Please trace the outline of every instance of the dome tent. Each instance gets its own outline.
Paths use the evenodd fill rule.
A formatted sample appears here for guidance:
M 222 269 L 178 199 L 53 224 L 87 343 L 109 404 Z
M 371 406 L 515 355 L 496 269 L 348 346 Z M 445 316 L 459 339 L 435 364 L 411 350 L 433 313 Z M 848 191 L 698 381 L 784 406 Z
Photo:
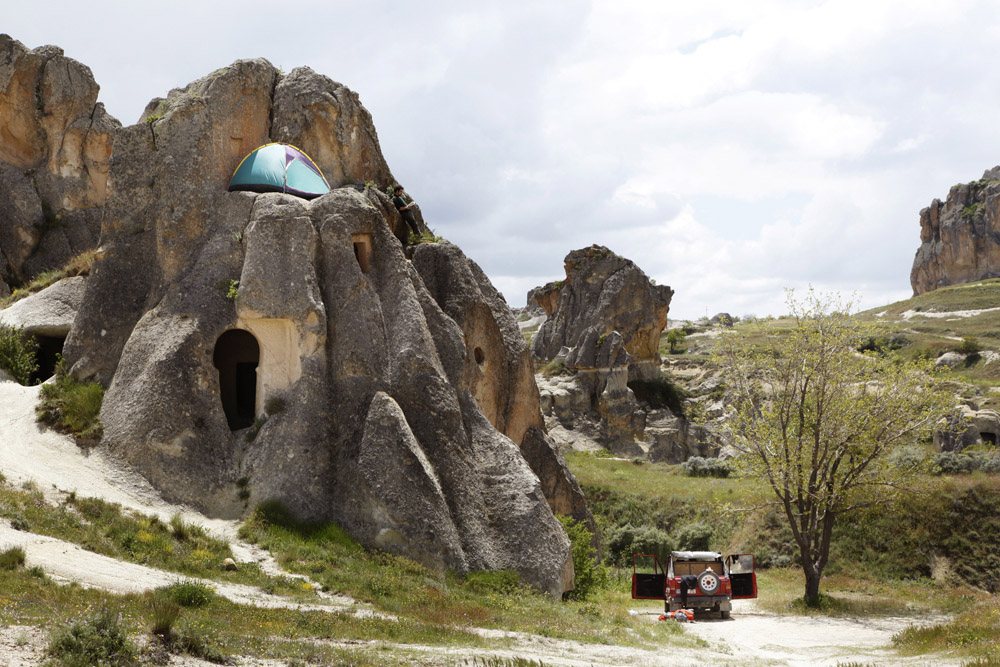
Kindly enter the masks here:
M 295 146 L 279 143 L 271 143 L 259 147 L 244 158 L 235 170 L 228 191 L 281 192 L 295 195 L 308 199 L 312 199 L 330 191 L 330 186 L 320 170 L 306 154 Z

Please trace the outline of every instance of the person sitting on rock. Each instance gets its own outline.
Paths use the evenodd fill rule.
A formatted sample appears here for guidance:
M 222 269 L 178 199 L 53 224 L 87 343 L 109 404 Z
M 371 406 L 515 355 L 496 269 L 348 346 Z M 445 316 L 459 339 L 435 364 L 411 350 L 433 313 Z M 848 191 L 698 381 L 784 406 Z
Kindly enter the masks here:
M 393 191 L 392 202 L 397 210 L 406 222 L 412 233 L 417 236 L 420 236 L 420 232 L 419 227 L 411 211 L 416 205 L 413 203 L 408 204 L 404 198 L 404 190 L 403 186 L 397 184 Z

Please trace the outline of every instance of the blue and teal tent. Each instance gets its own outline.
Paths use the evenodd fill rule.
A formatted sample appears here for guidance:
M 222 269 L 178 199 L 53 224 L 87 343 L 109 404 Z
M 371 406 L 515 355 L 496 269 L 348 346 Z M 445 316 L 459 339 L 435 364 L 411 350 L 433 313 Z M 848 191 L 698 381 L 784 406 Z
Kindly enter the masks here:
M 295 146 L 279 143 L 270 143 L 256 149 L 244 158 L 235 171 L 229 187 L 229 191 L 278 192 L 293 194 L 308 199 L 312 199 L 330 191 L 330 186 L 320 170 L 306 154 Z

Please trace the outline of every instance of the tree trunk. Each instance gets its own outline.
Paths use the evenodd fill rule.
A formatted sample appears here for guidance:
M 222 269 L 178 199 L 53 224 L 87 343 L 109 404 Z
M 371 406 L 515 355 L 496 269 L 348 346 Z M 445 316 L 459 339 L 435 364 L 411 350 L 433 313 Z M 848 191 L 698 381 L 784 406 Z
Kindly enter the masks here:
M 816 608 L 819 604 L 819 588 L 821 575 L 821 571 L 810 563 L 803 565 L 805 577 L 805 592 L 804 599 L 807 606 Z

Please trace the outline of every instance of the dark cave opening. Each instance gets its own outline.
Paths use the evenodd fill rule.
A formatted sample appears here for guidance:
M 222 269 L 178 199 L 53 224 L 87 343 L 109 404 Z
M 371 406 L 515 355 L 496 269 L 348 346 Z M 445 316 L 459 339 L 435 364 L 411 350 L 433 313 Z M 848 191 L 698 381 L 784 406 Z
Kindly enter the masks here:
M 257 386 L 257 372 L 260 356 L 260 347 L 256 338 L 250 332 L 240 329 L 232 329 L 223 333 L 216 342 L 213 358 L 213 362 L 219 373 L 220 397 L 229 427 L 233 431 L 248 427 L 253 424 L 255 418 Z

